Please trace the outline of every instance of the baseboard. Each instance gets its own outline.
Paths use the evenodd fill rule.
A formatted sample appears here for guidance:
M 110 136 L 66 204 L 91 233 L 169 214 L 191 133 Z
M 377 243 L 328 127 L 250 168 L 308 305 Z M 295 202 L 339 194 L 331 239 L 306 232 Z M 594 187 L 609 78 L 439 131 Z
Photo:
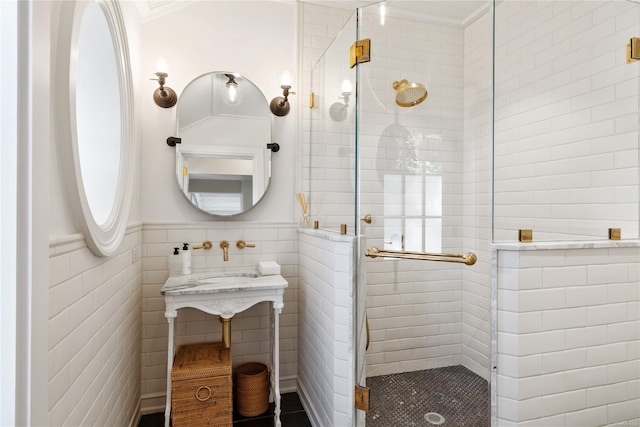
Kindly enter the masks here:
M 139 399 L 136 410 L 131 420 L 130 419 L 129 427 L 136 427 L 139 425 L 141 418 L 142 414 L 141 413 L 141 402 Z
M 322 425 L 317 414 L 315 406 L 312 404 L 308 394 L 305 389 L 302 383 L 298 382 L 298 395 L 302 404 L 302 405 L 305 410 L 312 427 L 318 427 Z
M 281 377 L 280 380 L 280 390 L 281 394 L 284 393 L 296 392 L 298 388 L 297 375 L 292 375 L 294 376 Z
M 164 412 L 166 407 L 166 392 L 158 392 L 154 393 L 148 393 L 141 396 L 140 411 L 142 415 L 146 415 L 156 413 Z

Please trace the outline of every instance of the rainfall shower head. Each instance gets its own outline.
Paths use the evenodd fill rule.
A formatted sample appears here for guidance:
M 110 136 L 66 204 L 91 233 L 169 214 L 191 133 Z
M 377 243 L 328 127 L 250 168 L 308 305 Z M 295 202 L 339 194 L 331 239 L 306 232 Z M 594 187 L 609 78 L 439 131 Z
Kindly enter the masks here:
M 405 79 L 393 82 L 393 87 L 396 91 L 396 103 L 402 107 L 412 107 L 424 101 L 428 95 L 425 86 L 419 83 L 410 83 Z

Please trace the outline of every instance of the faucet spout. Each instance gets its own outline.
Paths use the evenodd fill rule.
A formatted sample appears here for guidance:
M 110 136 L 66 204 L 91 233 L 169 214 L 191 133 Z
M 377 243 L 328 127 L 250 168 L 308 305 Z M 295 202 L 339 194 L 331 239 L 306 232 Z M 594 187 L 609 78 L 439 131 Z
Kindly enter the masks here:
M 228 250 L 229 246 L 229 242 L 226 240 L 222 240 L 224 241 L 220 242 L 220 247 L 223 251 L 223 261 L 228 261 L 229 259 Z

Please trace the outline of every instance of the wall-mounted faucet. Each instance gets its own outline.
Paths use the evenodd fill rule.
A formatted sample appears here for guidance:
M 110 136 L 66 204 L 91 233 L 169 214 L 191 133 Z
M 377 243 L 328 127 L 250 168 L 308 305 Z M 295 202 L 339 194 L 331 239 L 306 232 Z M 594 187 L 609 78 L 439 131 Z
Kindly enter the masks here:
M 213 246 L 211 241 L 207 240 L 202 243 L 202 245 L 197 245 L 193 246 L 194 251 L 195 250 L 200 249 L 210 250 L 212 247 Z
M 219 247 L 223 250 L 223 261 L 228 261 L 229 259 L 228 250 L 229 246 L 229 242 L 226 240 L 221 241 Z
M 236 247 L 239 249 L 244 249 L 245 247 L 250 248 L 255 248 L 256 245 L 251 243 L 247 243 L 243 240 L 238 240 L 236 243 Z

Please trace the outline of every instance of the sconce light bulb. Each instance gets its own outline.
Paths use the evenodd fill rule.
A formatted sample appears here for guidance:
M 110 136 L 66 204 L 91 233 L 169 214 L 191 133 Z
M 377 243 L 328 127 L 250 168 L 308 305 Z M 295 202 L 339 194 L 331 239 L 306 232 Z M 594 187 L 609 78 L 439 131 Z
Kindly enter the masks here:
M 342 86 L 341 88 L 343 93 L 348 92 L 350 93 L 352 90 L 352 85 L 350 81 L 346 79 L 342 81 Z
M 288 70 L 284 70 L 281 74 L 281 85 L 290 87 L 292 84 L 292 73 Z
M 234 83 L 228 82 L 225 86 L 223 93 L 223 100 L 227 105 L 232 106 L 236 106 L 240 104 L 242 100 L 242 94 L 239 87 L 237 83 L 233 82 Z
M 164 57 L 159 57 L 157 63 L 157 65 L 156 69 L 157 69 L 159 73 L 167 73 L 167 63 Z

